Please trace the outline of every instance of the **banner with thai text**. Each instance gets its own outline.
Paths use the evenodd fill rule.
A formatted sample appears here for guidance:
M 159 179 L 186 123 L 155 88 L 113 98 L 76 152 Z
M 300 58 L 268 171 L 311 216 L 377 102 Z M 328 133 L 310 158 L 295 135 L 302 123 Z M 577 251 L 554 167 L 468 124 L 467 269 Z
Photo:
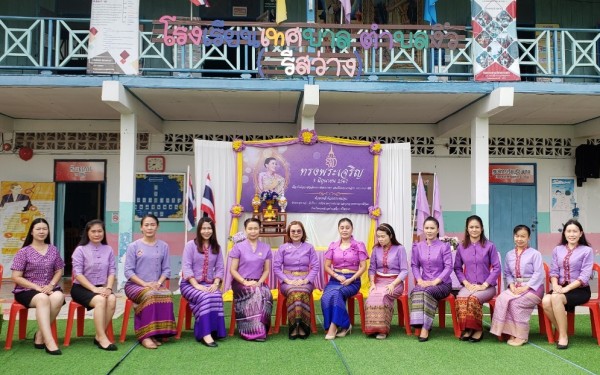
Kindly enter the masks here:
M 259 147 L 247 146 L 243 152 L 242 198 L 241 204 L 247 212 L 252 212 L 252 200 L 255 195 L 259 197 L 275 192 L 278 197 L 285 196 L 288 202 L 286 210 L 290 212 L 307 213 L 368 213 L 369 206 L 373 205 L 374 157 L 367 147 L 359 147 L 325 143 L 317 143 L 309 146 L 302 143 L 269 147 Z
M 53 240 L 55 203 L 55 184 L 50 182 L 3 181 L 0 185 L 0 234 L 0 250 L 1 256 L 0 261 L 3 265 L 5 270 L 9 270 L 14 256 L 22 246 L 32 221 L 37 218 L 42 217 L 48 221 L 50 228 L 51 240 Z
M 91 14 L 88 48 L 88 59 L 87 74 L 120 74 L 135 75 L 139 74 L 139 0 L 93 0 Z
M 106 179 L 106 160 L 98 160 L 94 161 L 90 160 L 55 160 L 54 181 L 57 182 L 104 182 Z
M 476 81 L 520 81 L 519 56 L 519 51 L 516 24 L 516 0 L 472 0 L 471 4 L 473 36 L 472 52 L 473 60 L 473 71 Z

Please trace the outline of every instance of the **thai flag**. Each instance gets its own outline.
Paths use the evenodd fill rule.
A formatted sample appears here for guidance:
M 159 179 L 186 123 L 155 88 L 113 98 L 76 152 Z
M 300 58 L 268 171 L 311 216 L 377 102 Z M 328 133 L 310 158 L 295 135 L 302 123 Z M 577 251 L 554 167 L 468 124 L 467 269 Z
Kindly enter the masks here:
M 207 177 L 202 199 L 201 204 L 201 210 L 203 213 L 203 217 L 210 217 L 216 224 L 215 212 L 214 197 L 213 192 L 210 185 L 210 174 L 208 174 Z
M 190 0 L 191 3 L 197 6 L 203 6 L 210 7 L 210 5 L 208 1 L 206 0 Z
M 187 178 L 188 182 L 187 187 L 187 206 L 185 218 L 185 226 L 187 232 L 193 229 L 196 223 L 196 203 L 194 191 L 192 181 L 190 174 L 189 166 L 188 165 Z

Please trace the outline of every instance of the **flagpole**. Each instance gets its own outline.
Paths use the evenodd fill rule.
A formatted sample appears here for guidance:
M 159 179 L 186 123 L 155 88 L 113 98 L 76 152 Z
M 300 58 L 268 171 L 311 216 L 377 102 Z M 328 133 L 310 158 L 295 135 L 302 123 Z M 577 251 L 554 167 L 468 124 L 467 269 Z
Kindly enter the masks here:
M 416 214 L 418 203 L 418 195 L 419 197 L 418 190 L 418 182 L 421 177 L 421 172 L 419 172 L 417 182 L 417 187 L 415 191 L 415 200 L 413 212 L 412 222 L 411 229 L 414 235 L 414 232 L 416 218 Z

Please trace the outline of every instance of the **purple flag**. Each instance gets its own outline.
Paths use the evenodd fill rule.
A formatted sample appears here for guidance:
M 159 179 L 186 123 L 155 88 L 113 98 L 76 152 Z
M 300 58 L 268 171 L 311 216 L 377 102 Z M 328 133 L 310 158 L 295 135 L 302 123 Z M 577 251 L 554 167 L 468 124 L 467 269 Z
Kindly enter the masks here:
M 433 209 L 432 216 L 438 220 L 439 224 L 439 233 L 440 237 L 445 236 L 444 225 L 441 202 L 440 201 L 440 196 L 438 180 L 437 173 L 434 176 L 433 204 Z
M 346 24 L 347 23 L 351 23 L 351 18 L 350 20 L 351 12 L 351 4 L 350 0 L 340 0 L 340 4 L 341 3 L 344 16 Z
M 419 174 L 418 181 L 415 206 L 416 208 L 416 221 L 417 235 L 421 236 L 420 235 L 424 233 L 423 229 L 423 225 L 425 220 L 430 214 L 430 209 L 426 193 L 422 179 L 421 174 Z

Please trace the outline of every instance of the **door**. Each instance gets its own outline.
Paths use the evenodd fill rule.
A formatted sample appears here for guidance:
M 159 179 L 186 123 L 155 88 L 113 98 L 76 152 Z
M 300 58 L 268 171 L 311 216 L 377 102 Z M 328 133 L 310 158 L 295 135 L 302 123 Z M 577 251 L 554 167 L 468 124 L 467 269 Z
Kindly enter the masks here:
M 531 228 L 530 246 L 537 249 L 537 198 L 535 185 L 512 185 L 494 184 L 490 186 L 490 228 L 489 239 L 495 244 L 503 259 L 506 253 L 514 248 L 513 234 L 513 230 L 516 225 L 524 224 Z

